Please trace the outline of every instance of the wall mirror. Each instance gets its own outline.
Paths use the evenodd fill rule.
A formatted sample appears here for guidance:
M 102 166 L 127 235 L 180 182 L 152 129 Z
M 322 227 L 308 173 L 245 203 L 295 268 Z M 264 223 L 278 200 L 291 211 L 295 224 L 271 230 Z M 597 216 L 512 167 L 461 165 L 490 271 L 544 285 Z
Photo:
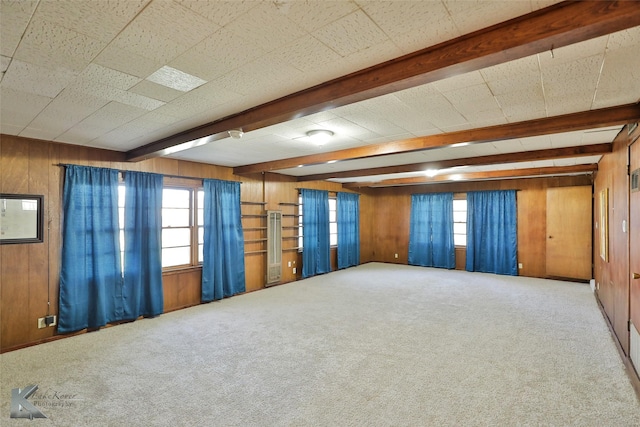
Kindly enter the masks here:
M 33 243 L 43 242 L 43 201 L 44 197 L 41 195 L 7 194 L 2 193 L 0 196 L 0 244 L 10 244 Z

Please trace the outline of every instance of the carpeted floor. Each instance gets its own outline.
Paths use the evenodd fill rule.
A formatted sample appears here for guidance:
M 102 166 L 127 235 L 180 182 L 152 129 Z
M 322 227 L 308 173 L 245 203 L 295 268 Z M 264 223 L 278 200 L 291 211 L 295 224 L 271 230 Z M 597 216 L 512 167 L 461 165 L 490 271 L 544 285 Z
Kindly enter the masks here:
M 589 286 L 575 283 L 373 263 L 148 319 L 1 355 L 0 425 L 95 426 L 505 426 L 523 425 L 640 426 L 640 406 Z M 36 384 L 40 389 L 29 399 L 49 418 L 40 420 L 9 419 L 11 389 Z

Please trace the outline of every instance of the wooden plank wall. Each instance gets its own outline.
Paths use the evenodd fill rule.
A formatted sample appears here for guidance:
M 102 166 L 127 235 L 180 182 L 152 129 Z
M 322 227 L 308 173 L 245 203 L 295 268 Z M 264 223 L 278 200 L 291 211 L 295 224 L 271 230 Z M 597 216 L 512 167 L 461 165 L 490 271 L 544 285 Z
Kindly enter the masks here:
M 57 314 L 58 282 L 61 248 L 61 202 L 63 169 L 57 164 L 68 163 L 128 170 L 136 170 L 188 177 L 234 180 L 242 182 L 241 195 L 242 201 L 265 202 L 257 210 L 294 210 L 278 203 L 297 203 L 298 187 L 345 192 L 339 184 L 323 181 L 297 183 L 294 178 L 275 174 L 236 177 L 229 168 L 164 158 L 158 158 L 136 163 L 125 162 L 123 153 L 2 135 L 0 150 L 0 191 L 7 193 L 43 194 L 45 198 L 45 223 L 50 225 L 44 244 L 0 245 L 0 351 L 6 351 L 56 338 L 54 328 L 37 329 L 37 319 L 47 314 L 47 302 L 50 298 L 50 314 Z M 523 264 L 522 275 L 544 278 L 546 188 L 557 186 L 591 185 L 589 178 L 582 177 L 547 178 L 402 187 L 382 189 L 363 189 L 360 193 L 361 263 L 373 261 L 406 264 L 407 259 L 411 194 L 428 190 L 461 192 L 490 189 L 518 188 L 519 259 Z M 165 311 L 176 310 L 200 303 L 200 268 L 192 268 L 163 274 Z M 266 254 L 252 254 L 245 257 L 247 292 L 263 289 L 265 280 Z M 297 251 L 283 252 L 283 283 L 298 280 L 301 272 L 301 257 Z M 336 269 L 336 252 L 332 249 L 332 268 Z M 464 268 L 464 261 L 459 259 L 458 268 Z
M 49 312 L 57 315 L 61 245 L 63 168 L 57 165 L 66 163 L 126 170 L 133 170 L 196 178 L 212 178 L 242 182 L 241 197 L 243 201 L 266 202 L 265 209 L 283 210 L 279 202 L 297 202 L 298 187 L 321 189 L 332 191 L 344 191 L 339 184 L 327 182 L 313 182 L 297 183 L 294 179 L 274 174 L 241 177 L 233 175 L 232 169 L 223 167 L 165 158 L 156 158 L 136 163 L 125 162 L 124 153 L 3 135 L 0 140 L 0 193 L 44 194 L 45 231 L 44 244 L 0 245 L 0 352 L 23 347 L 55 338 L 55 327 L 37 329 L 37 319 L 47 314 L 47 301 L 50 300 Z M 201 269 L 197 267 L 163 273 L 165 312 L 200 304 Z M 246 282 L 247 292 L 264 288 L 265 278 L 266 254 L 247 254 L 245 258 Z M 283 283 L 296 280 L 301 273 L 301 260 L 297 251 L 284 253 L 284 266 L 291 260 L 292 269 L 283 269 Z M 363 247 L 371 247 L 370 233 L 362 231 Z M 362 203 L 365 208 L 372 205 L 369 196 L 363 196 Z M 335 270 L 336 252 L 332 250 L 332 265 Z M 364 253 L 363 262 L 371 260 Z M 293 274 L 292 267 L 297 267 L 297 273 Z M 362 218 L 368 217 L 363 209 Z
M 373 227 L 375 231 L 373 239 L 373 261 L 403 264 L 408 263 L 408 247 L 411 194 L 448 191 L 453 193 L 472 191 L 517 189 L 518 206 L 518 261 L 524 265 L 519 271 L 520 275 L 532 277 L 546 277 L 546 189 L 554 187 L 591 186 L 591 178 L 584 176 L 568 176 L 566 177 L 524 179 L 431 185 L 427 186 L 410 186 L 376 189 L 375 194 L 375 205 L 373 211 Z M 464 269 L 464 249 L 456 251 L 456 269 Z M 394 258 L 397 252 L 399 258 Z
M 599 163 L 599 167 L 594 184 L 594 192 L 596 203 L 594 203 L 594 253 L 593 258 L 598 297 L 611 324 L 623 350 L 627 355 L 629 350 L 629 333 L 627 329 L 627 322 L 629 318 L 629 288 L 630 284 L 629 269 L 629 233 L 623 231 L 622 222 L 626 221 L 628 231 L 629 216 L 629 177 L 627 173 L 629 137 L 626 126 L 618 135 L 613 144 L 613 153 L 604 155 Z M 606 187 L 609 191 L 609 259 L 605 262 L 600 256 L 600 230 L 595 228 L 595 223 L 599 220 L 598 199 L 600 192 Z

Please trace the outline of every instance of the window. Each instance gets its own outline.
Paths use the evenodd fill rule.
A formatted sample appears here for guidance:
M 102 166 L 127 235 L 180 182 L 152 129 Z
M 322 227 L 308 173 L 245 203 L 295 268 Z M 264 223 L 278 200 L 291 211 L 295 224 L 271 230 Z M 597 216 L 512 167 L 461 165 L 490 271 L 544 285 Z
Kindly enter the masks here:
M 179 187 L 164 187 L 163 192 L 162 223 L 162 268 L 197 265 L 202 262 L 203 247 L 204 221 L 204 191 L 200 189 Z
M 330 241 L 330 246 L 337 246 L 338 240 L 337 214 L 337 201 L 336 197 L 329 197 L 329 219 Z
M 330 242 L 330 246 L 337 246 L 338 240 L 337 213 L 337 197 L 329 197 L 329 220 Z M 303 196 L 299 195 L 298 202 L 299 213 L 298 218 L 298 244 L 299 250 L 303 250 L 303 230 L 302 223 L 303 219 L 302 214 L 302 197 Z
M 118 184 L 118 203 L 119 225 L 119 230 L 120 252 L 120 258 L 122 274 L 124 274 L 124 254 L 125 250 L 124 241 L 124 230 L 125 224 L 124 220 L 125 202 L 125 184 Z
M 466 194 L 454 194 L 453 207 L 454 233 L 454 242 L 455 246 L 466 246 L 467 237 L 466 234 L 467 210 L 467 205 Z

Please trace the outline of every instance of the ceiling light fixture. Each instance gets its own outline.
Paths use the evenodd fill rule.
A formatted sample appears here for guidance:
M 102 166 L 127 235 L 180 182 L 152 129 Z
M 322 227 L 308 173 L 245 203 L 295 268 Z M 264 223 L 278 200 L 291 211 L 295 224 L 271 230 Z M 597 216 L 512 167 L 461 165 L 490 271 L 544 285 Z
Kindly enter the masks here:
M 315 130 L 311 130 L 306 133 L 307 136 L 314 142 L 318 144 L 321 144 L 329 140 L 334 134 L 332 131 L 323 129 L 317 129 Z
M 429 170 L 425 170 L 424 173 L 426 176 L 432 178 L 436 176 L 439 172 L 439 170 L 433 169 L 427 169 Z
M 242 138 L 243 134 L 243 133 L 242 129 L 233 129 L 228 131 L 229 136 L 234 139 L 238 139 Z

